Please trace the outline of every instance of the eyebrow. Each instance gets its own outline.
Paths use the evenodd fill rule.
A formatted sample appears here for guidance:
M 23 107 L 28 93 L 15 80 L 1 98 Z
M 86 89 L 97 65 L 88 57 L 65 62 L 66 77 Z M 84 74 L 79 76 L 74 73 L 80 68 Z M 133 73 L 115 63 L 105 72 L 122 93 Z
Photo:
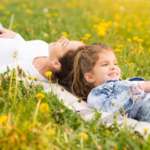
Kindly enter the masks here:
M 109 62 L 109 60 L 100 60 L 96 63 L 104 63 Z M 113 62 L 116 63 L 118 62 L 117 59 L 114 59 Z

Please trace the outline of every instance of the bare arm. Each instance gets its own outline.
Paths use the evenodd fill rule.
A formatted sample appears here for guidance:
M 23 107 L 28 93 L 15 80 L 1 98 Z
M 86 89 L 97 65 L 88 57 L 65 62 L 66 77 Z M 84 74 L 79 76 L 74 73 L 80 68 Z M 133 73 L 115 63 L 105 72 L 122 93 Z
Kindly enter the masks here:
M 143 82 L 139 83 L 140 88 L 144 90 L 146 92 L 150 92 L 150 81 L 141 81 Z
M 2 27 L 1 29 L 0 27 L 0 38 L 15 38 L 15 37 L 17 33 L 13 31 Z

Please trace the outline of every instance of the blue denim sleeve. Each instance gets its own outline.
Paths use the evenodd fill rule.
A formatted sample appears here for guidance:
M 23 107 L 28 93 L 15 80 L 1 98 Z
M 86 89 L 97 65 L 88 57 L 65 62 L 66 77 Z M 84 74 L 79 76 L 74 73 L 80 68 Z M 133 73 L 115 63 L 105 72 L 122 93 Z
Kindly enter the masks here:
M 93 107 L 99 111 L 109 112 L 112 113 L 121 110 L 122 108 L 126 110 L 127 112 L 131 105 L 132 107 L 133 102 L 130 96 L 130 89 L 128 85 L 121 81 L 115 81 L 117 82 L 112 82 L 106 83 L 102 85 L 95 87 L 97 88 L 92 89 L 88 97 L 87 101 L 89 106 Z

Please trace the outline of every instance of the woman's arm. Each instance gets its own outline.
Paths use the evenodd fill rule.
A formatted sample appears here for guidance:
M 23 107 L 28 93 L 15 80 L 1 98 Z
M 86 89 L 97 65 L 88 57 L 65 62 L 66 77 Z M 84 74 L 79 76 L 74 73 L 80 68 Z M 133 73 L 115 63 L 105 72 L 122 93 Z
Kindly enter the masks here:
M 1 27 L 0 30 L 0 38 L 6 38 L 13 39 L 20 40 L 24 41 L 23 37 L 19 34 L 11 30 L 7 29 L 3 27 Z
M 17 33 L 8 29 L 7 29 L 3 27 L 1 28 L 0 29 L 0 38 L 14 38 L 15 37 Z

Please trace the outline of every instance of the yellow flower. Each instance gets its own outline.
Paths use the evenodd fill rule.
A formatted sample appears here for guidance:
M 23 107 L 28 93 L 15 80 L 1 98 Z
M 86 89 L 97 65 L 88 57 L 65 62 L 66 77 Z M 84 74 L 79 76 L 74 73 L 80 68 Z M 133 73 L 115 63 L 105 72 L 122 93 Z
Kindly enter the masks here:
M 4 115 L 0 116 L 0 124 L 3 124 L 7 122 L 8 118 L 8 116 L 7 115 Z
M 127 41 L 130 42 L 131 42 L 131 38 L 128 38 Z
M 134 42 L 138 43 L 142 43 L 143 41 L 144 40 L 138 37 L 139 36 L 134 36 L 133 39 Z
M 32 15 L 33 13 L 34 12 L 30 9 L 28 8 L 27 7 L 26 12 L 28 15 Z
M 85 42 L 86 41 L 90 39 L 91 38 L 91 34 L 87 33 L 82 37 L 81 36 L 81 41 Z
M 70 37 L 68 36 L 70 35 L 66 32 L 62 32 L 61 35 L 66 38 Z
M 45 32 L 44 31 L 43 35 L 45 38 L 49 37 L 49 34 Z
M 47 129 L 49 130 L 47 131 L 49 136 L 51 137 L 55 136 L 56 133 L 56 129 L 54 128 L 49 128 L 51 129 Z
M 32 76 L 28 76 L 28 79 L 34 81 L 38 80 L 37 79 L 36 77 Z
M 6 10 L 5 9 L 4 5 L 0 5 L 0 11 Z
M 148 128 L 144 128 L 144 135 L 148 134 L 148 130 L 150 130 Z
M 123 45 L 122 44 L 118 44 L 114 50 L 116 51 L 114 52 L 118 52 L 118 53 L 122 51 L 123 47 Z
M 39 111 L 43 113 L 45 113 L 49 112 L 49 107 L 47 103 L 42 103 L 39 108 Z
M 120 25 L 119 22 L 116 21 L 112 24 L 114 24 L 114 27 L 118 29 Z
M 46 71 L 48 72 L 45 72 L 44 76 L 45 74 L 45 78 L 46 77 L 50 80 L 52 76 L 52 72 L 50 71 Z
M 82 141 L 87 141 L 88 139 L 88 134 L 85 132 L 81 132 L 79 135 L 80 139 L 84 140 Z
M 116 144 L 113 146 L 113 150 L 118 150 L 118 146 Z
M 121 17 L 120 14 L 115 14 L 114 17 L 115 21 L 120 21 Z
M 109 21 L 105 22 L 107 21 L 102 21 L 98 23 L 99 24 L 94 25 L 94 29 L 95 28 L 97 33 L 100 37 L 104 37 L 108 31 L 108 30 L 110 27 L 112 23 Z
M 38 93 L 37 93 L 35 97 L 39 100 L 41 100 L 45 98 L 45 94 L 40 92 Z

